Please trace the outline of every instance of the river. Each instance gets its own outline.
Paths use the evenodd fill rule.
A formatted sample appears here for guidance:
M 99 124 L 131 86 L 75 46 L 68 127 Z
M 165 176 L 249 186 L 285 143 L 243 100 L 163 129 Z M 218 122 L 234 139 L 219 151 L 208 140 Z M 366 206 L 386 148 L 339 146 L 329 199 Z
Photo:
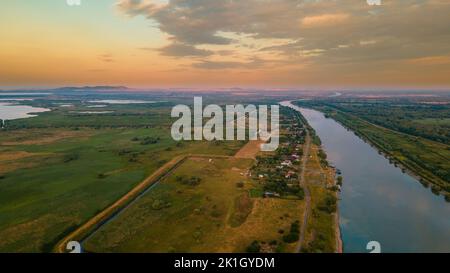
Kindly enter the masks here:
M 332 119 L 327 119 L 322 112 L 298 107 L 283 101 L 280 105 L 289 106 L 302 113 L 321 139 L 329 161 L 341 171 L 344 181 L 339 203 L 340 225 L 344 248 L 344 252 L 367 252 L 366 247 L 368 242 L 375 241 L 380 243 L 382 252 L 450 252 L 450 205 L 440 196 L 434 195 L 429 189 L 425 189 L 417 180 L 393 165 L 374 148 Z

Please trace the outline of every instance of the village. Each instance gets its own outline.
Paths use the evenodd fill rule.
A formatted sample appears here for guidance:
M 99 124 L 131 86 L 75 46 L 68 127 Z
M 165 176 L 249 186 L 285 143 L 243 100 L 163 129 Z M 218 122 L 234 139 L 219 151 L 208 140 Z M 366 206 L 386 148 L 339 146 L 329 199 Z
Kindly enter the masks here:
M 277 246 L 285 245 L 285 250 L 296 252 L 318 252 L 325 251 L 338 252 L 342 251 L 338 225 L 337 202 L 343 179 L 340 175 L 340 171 L 328 162 L 326 154 L 322 147 L 320 139 L 302 116 L 288 108 L 282 107 L 280 113 L 280 142 L 279 147 L 275 152 L 259 154 L 256 158 L 256 162 L 245 175 L 253 180 L 255 185 L 259 190 L 253 190 L 251 196 L 255 198 L 271 199 L 271 203 L 276 201 L 289 200 L 298 202 L 298 210 L 302 212 L 300 219 L 291 218 L 289 214 L 282 215 L 280 219 L 287 217 L 291 222 L 291 227 L 287 230 L 281 226 L 279 232 L 282 236 L 282 244 Z M 272 246 L 264 244 L 264 240 L 260 242 L 255 241 L 248 248 L 249 252 L 259 251 L 266 252 L 280 251 Z
M 253 179 L 263 186 L 262 196 L 266 198 L 280 198 L 297 199 L 302 200 L 304 197 L 304 191 L 299 184 L 299 169 L 303 154 L 303 144 L 305 143 L 306 131 L 304 125 L 296 120 L 294 116 L 284 113 L 281 117 L 280 146 L 275 152 L 256 157 L 257 162 L 250 171 L 254 174 Z M 284 109 L 283 111 L 288 111 Z
M 327 161 L 327 156 L 322 148 L 320 139 L 316 135 L 313 129 L 300 117 L 284 108 L 282 111 L 280 127 L 280 143 L 279 147 L 275 152 L 256 157 L 257 162 L 252 168 L 249 173 L 258 184 L 263 185 L 263 190 L 262 197 L 269 198 L 278 198 L 297 199 L 302 200 L 304 197 L 304 190 L 299 184 L 299 174 L 301 171 L 301 164 L 307 132 L 310 132 L 313 144 L 317 149 L 317 155 L 322 171 L 323 180 L 327 180 L 325 176 L 325 171 L 331 172 L 335 180 L 331 183 L 325 183 L 326 188 L 337 192 L 341 191 L 342 181 L 341 171 L 332 164 Z M 311 158 L 312 154 L 307 157 Z

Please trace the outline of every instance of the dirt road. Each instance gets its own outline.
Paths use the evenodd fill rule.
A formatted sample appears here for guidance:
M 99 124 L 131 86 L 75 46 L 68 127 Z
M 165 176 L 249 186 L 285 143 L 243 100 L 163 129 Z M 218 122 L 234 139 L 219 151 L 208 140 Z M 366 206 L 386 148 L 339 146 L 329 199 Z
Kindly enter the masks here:
M 309 215 L 311 203 L 311 198 L 309 190 L 305 182 L 305 174 L 306 166 L 309 156 L 311 141 L 310 136 L 308 130 L 305 140 L 305 144 L 303 146 L 303 153 L 301 169 L 299 180 L 299 185 L 303 188 L 305 195 L 305 199 L 306 203 L 303 221 L 301 226 L 299 240 L 296 248 L 296 252 L 300 252 L 301 250 L 305 235 L 306 232 L 307 222 Z

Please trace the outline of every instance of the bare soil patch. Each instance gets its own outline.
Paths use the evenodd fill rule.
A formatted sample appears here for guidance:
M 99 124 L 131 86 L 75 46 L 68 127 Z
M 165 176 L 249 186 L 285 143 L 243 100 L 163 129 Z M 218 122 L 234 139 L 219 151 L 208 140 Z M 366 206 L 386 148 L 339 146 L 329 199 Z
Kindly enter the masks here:
M 256 158 L 256 156 L 260 150 L 260 145 L 264 143 L 264 141 L 258 140 L 254 141 L 250 141 L 235 154 L 235 158 L 254 159 Z

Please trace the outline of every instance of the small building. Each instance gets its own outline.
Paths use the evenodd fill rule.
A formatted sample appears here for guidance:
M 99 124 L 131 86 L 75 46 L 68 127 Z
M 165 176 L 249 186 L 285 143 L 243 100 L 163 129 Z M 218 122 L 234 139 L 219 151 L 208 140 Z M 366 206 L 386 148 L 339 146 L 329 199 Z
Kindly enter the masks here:
M 273 192 L 264 192 L 263 197 L 268 198 L 276 198 L 280 197 L 280 194 Z
M 282 162 L 281 165 L 284 166 L 291 166 L 292 164 L 293 163 L 289 160 L 286 160 Z
M 285 175 L 285 178 L 290 178 L 295 175 L 295 172 L 291 171 L 287 171 L 289 172 Z

